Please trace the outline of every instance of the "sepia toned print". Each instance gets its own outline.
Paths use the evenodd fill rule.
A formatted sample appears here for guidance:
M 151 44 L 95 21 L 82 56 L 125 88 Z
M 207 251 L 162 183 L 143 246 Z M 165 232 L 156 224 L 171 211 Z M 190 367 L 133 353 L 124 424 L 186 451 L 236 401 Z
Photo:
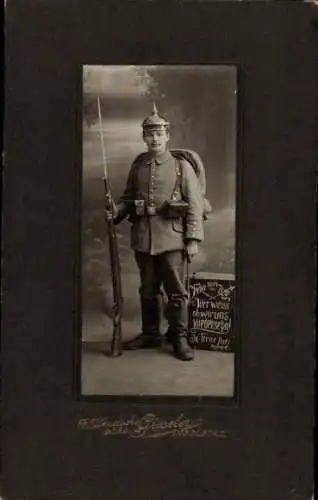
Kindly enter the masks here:
M 235 66 L 84 66 L 83 71 L 83 190 L 82 213 L 82 395 L 196 395 L 232 397 L 234 393 L 235 339 L 234 304 L 236 286 L 235 265 L 237 71 Z

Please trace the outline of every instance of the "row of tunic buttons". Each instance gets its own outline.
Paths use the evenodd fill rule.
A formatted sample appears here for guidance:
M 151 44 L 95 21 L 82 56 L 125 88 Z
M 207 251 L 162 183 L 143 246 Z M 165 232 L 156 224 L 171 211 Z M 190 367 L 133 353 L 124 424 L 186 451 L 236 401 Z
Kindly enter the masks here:
M 155 176 L 153 171 L 154 167 L 153 165 L 151 168 L 151 185 L 149 191 L 149 206 L 150 210 L 154 208 L 154 204 L 153 193 L 154 182 Z

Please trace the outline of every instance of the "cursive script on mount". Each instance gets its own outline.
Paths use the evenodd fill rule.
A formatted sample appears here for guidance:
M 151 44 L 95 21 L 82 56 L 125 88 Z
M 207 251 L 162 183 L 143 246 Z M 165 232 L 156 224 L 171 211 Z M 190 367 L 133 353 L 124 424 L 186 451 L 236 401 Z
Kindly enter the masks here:
M 78 430 L 94 430 L 100 432 L 105 436 L 125 436 L 129 438 L 139 438 L 180 437 L 210 437 L 223 438 L 227 437 L 227 433 L 222 430 L 213 430 L 203 428 L 203 419 L 192 419 L 186 418 L 182 413 L 177 419 L 167 420 L 159 419 L 155 414 L 149 413 L 141 417 L 132 417 L 126 420 L 120 418 L 116 419 L 100 418 L 83 418 L 78 421 Z

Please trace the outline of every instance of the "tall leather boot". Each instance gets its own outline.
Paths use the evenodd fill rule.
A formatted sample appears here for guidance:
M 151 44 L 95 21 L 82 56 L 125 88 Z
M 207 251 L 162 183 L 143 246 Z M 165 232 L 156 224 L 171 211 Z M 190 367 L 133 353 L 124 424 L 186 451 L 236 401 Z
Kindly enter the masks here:
M 160 321 L 161 317 L 160 304 L 160 297 L 156 297 L 152 299 L 141 298 L 141 307 L 142 329 L 142 333 L 128 342 L 124 343 L 124 350 L 142 349 L 155 348 L 160 346 L 162 342 L 162 337 L 160 331 Z
M 166 334 L 166 341 L 173 344 L 173 352 L 175 357 L 183 361 L 188 361 L 192 360 L 194 356 L 193 351 L 187 341 L 188 325 L 188 312 L 186 300 L 182 297 L 174 296 L 176 297 L 170 297 L 168 311 L 169 328 Z

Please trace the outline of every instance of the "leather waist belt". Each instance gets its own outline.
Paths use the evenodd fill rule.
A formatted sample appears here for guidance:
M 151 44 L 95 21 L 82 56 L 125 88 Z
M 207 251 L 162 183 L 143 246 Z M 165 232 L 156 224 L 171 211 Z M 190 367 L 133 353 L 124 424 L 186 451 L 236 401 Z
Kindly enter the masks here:
M 147 217 L 161 214 L 166 219 L 184 217 L 187 215 L 188 207 L 188 203 L 184 202 L 183 200 L 177 201 L 172 200 L 164 202 L 160 207 L 157 207 L 153 204 L 146 203 L 144 200 L 134 200 L 135 210 L 135 215 L 141 217 Z

